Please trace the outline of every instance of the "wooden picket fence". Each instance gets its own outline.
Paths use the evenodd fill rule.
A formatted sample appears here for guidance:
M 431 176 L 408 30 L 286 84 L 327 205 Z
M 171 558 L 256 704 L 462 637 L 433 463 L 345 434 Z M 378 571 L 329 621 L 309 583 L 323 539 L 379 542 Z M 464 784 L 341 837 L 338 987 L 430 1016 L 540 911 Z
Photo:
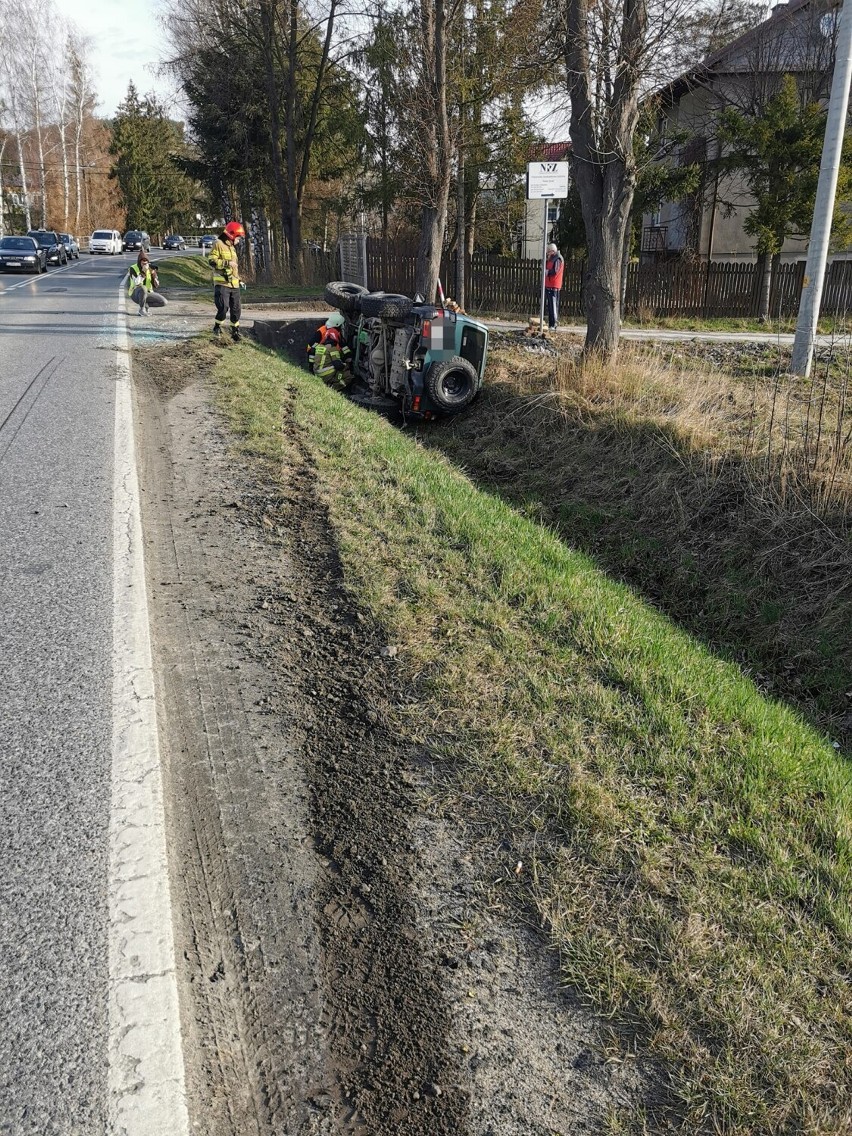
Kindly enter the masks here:
M 628 268 L 625 314 L 629 317 L 755 317 L 758 313 L 761 280 L 757 263 L 693 263 L 672 261 L 633 263 Z M 471 312 L 530 315 L 538 312 L 541 286 L 541 262 L 475 252 L 466 265 L 466 309 Z M 370 237 L 367 242 L 368 283 L 371 289 L 413 295 L 417 257 L 414 247 Z M 773 317 L 794 315 L 798 309 L 805 268 L 804 261 L 780 264 L 773 281 L 769 307 Z M 848 314 L 852 309 L 852 261 L 836 261 L 828 269 L 820 314 Z M 571 259 L 565 265 L 560 307 L 562 318 L 583 317 L 582 284 L 585 262 Z M 455 257 L 444 254 L 440 275 L 446 296 L 457 294 Z

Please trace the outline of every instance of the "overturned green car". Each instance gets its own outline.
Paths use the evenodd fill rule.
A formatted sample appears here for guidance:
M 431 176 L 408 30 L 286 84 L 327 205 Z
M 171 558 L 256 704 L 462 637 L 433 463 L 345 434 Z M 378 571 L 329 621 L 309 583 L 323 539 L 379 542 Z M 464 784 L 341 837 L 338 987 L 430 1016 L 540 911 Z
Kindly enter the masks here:
M 379 408 L 397 407 L 404 415 L 426 420 L 459 413 L 471 405 L 481 389 L 487 356 L 488 330 L 484 324 L 447 305 L 428 303 L 418 294 L 414 298 L 380 291 L 371 292 L 361 286 L 343 281 L 332 281 L 325 288 L 325 301 L 344 315 L 344 336 L 352 354 L 353 382 L 348 393 L 356 401 Z

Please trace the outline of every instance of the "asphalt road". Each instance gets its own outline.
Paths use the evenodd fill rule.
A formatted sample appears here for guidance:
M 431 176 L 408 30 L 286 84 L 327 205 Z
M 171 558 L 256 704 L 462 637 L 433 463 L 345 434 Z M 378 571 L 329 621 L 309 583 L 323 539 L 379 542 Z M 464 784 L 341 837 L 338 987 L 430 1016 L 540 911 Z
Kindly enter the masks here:
M 147 997 L 148 987 L 121 957 L 138 958 L 115 933 L 122 920 L 136 928 L 136 911 L 117 880 L 115 840 L 134 827 L 133 809 L 117 787 L 116 754 L 125 758 L 130 748 L 116 737 L 129 719 L 150 732 L 150 712 L 145 696 L 133 691 L 129 715 L 117 679 L 128 665 L 146 681 L 133 636 L 145 640 L 145 592 L 137 566 L 117 568 L 116 546 L 133 501 L 117 523 L 117 485 L 135 487 L 123 299 L 119 287 L 131 257 L 88 257 L 38 277 L 0 274 L 0 865 L 0 1133 L 16 1136 L 95 1136 L 114 1131 L 146 1131 L 122 1121 L 128 1076 L 142 1068 L 131 1090 L 138 1099 L 145 1080 L 143 1054 L 121 1051 L 121 1037 L 134 1037 L 135 1022 L 123 1020 L 122 983 Z M 156 945 L 167 953 L 172 939 L 168 906 L 153 915 L 168 926 Z M 131 626 L 127 658 L 117 656 L 116 639 L 122 621 Z M 156 756 L 156 743 L 137 736 L 134 743 Z M 157 902 L 168 894 L 161 881 L 151 888 Z M 153 858 L 161 871 L 164 848 L 154 847 Z

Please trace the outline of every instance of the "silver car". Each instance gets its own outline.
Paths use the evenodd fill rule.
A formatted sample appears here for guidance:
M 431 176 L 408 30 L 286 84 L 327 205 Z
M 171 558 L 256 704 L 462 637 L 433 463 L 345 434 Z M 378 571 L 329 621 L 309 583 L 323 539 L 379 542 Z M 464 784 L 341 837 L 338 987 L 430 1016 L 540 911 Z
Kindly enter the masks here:
M 60 233 L 59 237 L 65 247 L 68 259 L 79 259 L 80 253 L 79 244 L 77 240 L 73 235 L 66 233 Z

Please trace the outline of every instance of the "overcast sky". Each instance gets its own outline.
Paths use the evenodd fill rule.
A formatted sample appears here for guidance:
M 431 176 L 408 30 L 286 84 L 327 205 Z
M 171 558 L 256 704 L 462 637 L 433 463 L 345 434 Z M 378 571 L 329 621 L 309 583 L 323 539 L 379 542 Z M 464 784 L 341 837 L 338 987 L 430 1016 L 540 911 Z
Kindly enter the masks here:
M 166 37 L 156 20 L 162 9 L 161 0 L 144 0 L 140 3 L 132 3 L 127 0 L 53 0 L 60 14 L 72 21 L 91 42 L 88 54 L 99 102 L 96 114 L 110 118 L 126 95 L 129 82 L 133 80 L 141 96 L 153 91 L 161 102 L 177 117 L 174 90 L 169 80 L 157 75 L 157 66 L 166 54 Z

